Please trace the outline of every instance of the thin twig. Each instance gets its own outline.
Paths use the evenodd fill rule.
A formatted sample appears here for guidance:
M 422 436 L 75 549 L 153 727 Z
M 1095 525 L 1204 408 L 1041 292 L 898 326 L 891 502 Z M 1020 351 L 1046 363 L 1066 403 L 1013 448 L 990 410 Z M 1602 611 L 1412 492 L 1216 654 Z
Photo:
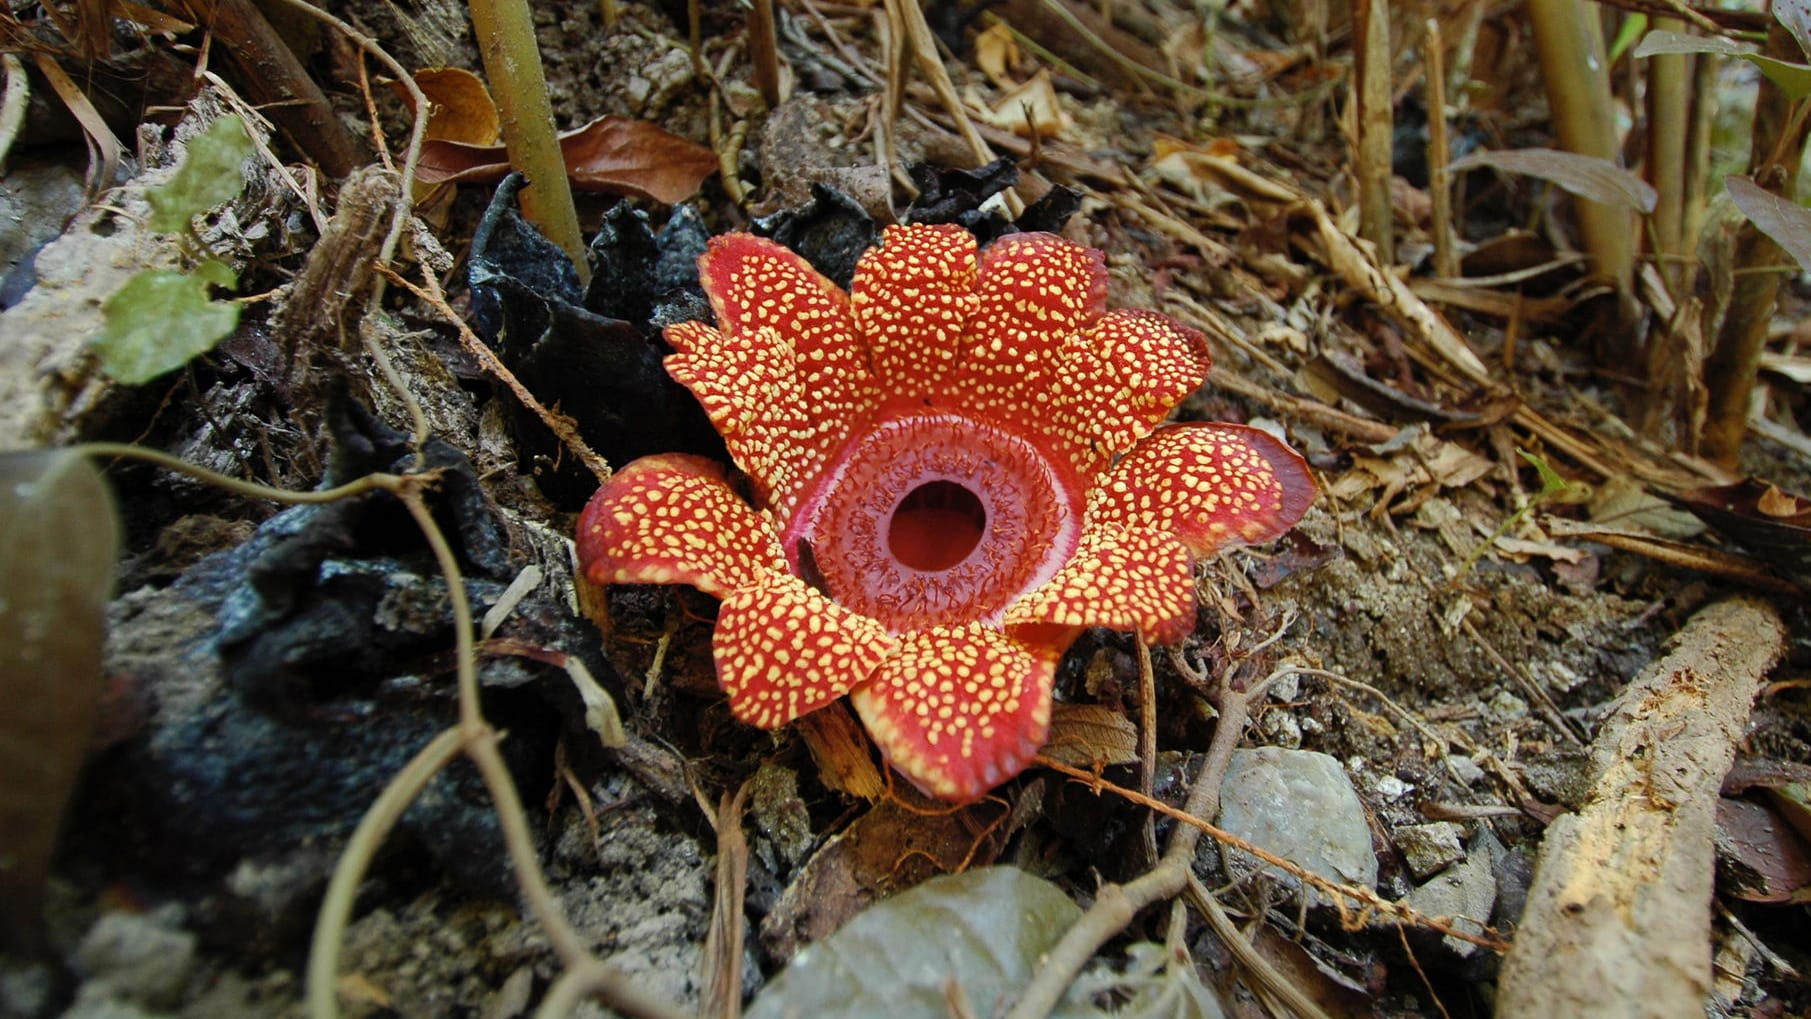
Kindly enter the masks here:
M 438 473 L 403 476 L 379 473 L 365 475 L 345 484 L 328 489 L 299 492 L 258 484 L 200 467 L 158 450 L 124 443 L 97 442 L 81 444 L 70 448 L 89 456 L 134 459 L 195 478 L 208 484 L 249 498 L 262 499 L 291 505 L 326 504 L 373 491 L 400 491 L 405 487 L 431 484 Z
M 1152 658 L 1148 644 L 1143 638 L 1135 636 L 1140 678 L 1140 720 L 1139 743 L 1140 767 L 1140 790 L 1147 796 L 1153 796 L 1155 787 L 1157 728 L 1156 690 Z M 1155 861 L 1157 857 L 1155 826 L 1155 815 L 1146 814 L 1143 830 L 1143 838 L 1148 860 Z
M 457 329 L 463 347 L 489 373 L 506 387 L 526 407 L 539 417 L 601 484 L 611 476 L 611 466 L 580 437 L 571 419 L 548 408 L 523 386 L 494 353 L 451 308 L 436 278 L 430 273 L 423 273 L 424 284 L 420 286 L 380 264 L 377 271 L 432 307 Z
M 1257 951 L 1246 936 L 1240 931 L 1208 888 L 1191 869 L 1187 876 L 1187 897 L 1235 959 L 1264 990 L 1277 998 L 1300 1019 L 1329 1019 L 1328 1014 L 1309 998 L 1296 982 L 1278 971 L 1263 954 Z
M 1094 903 L 1070 928 L 1046 956 L 1036 975 L 1008 1014 L 1008 1019 L 1041 1019 L 1053 1009 L 1075 977 L 1105 942 L 1125 928 L 1141 908 L 1178 895 L 1185 886 L 1202 830 L 1192 825 L 1202 816 L 1210 816 L 1217 811 L 1220 784 L 1233 751 L 1242 735 L 1253 691 L 1234 691 L 1223 685 L 1219 719 L 1206 756 L 1183 811 L 1125 789 L 1122 794 L 1136 802 L 1161 806 L 1166 813 L 1191 821 L 1174 828 L 1162 859 L 1142 876 L 1125 884 L 1106 884 L 1098 892 Z M 1097 777 L 1039 756 L 1038 764 L 1107 788 Z

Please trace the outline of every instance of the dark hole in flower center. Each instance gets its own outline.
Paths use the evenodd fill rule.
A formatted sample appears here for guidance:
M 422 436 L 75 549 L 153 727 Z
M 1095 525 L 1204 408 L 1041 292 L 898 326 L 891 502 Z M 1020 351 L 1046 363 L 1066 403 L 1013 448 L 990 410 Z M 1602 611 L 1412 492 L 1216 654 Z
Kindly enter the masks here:
M 900 563 L 912 569 L 929 572 L 946 570 L 962 562 L 978 545 L 985 532 L 987 513 L 978 496 L 968 488 L 950 481 L 936 480 L 919 486 L 908 493 L 895 510 L 888 527 L 888 547 Z

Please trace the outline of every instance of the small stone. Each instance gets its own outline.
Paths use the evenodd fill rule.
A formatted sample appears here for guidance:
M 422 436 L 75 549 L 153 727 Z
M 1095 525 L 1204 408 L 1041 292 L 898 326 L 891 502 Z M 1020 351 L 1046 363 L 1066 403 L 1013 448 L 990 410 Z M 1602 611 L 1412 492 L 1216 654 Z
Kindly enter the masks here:
M 103 915 L 89 931 L 75 953 L 74 966 L 109 996 L 158 1008 L 174 1003 L 188 978 L 196 950 L 196 936 L 177 927 L 175 917 L 158 913 L 109 912 Z
M 482 1019 L 513 1019 L 527 1013 L 534 984 L 533 966 L 523 965 L 517 969 L 504 981 L 503 985 L 489 995 L 481 1011 Z
M 1514 721 L 1527 717 L 1529 710 L 1526 702 L 1504 689 L 1499 689 L 1497 693 L 1491 698 L 1486 707 L 1493 721 L 1501 722 Z
M 1497 885 L 1488 851 L 1480 846 L 1467 856 L 1463 863 L 1451 867 L 1409 893 L 1404 902 L 1427 916 L 1448 918 L 1453 929 L 1472 934 L 1483 934 L 1483 922 L 1489 919 L 1497 897 Z M 1481 946 L 1449 935 L 1442 939 L 1445 945 L 1461 956 L 1470 957 L 1481 950 Z
M 1302 741 L 1302 728 L 1294 715 L 1286 711 L 1274 710 L 1263 713 L 1259 723 L 1259 729 L 1267 745 L 1291 749 L 1299 748 Z
M 1485 776 L 1484 770 L 1472 757 L 1461 755 L 1453 755 L 1448 758 L 1451 772 L 1458 781 L 1469 787 L 1475 785 L 1484 780 Z
M 1222 789 L 1219 825 L 1260 847 L 1327 879 L 1368 888 L 1374 887 L 1378 869 L 1365 812 L 1349 777 L 1336 759 L 1317 752 L 1267 747 L 1234 751 Z M 1236 850 L 1226 853 L 1230 873 L 1241 878 L 1261 869 L 1289 887 L 1297 880 Z M 1314 891 L 1308 901 L 1325 905 L 1327 897 Z
M 158 1019 L 163 1013 L 149 1011 L 134 1003 L 111 996 L 88 985 L 80 991 L 76 1001 L 60 1015 L 58 1019 Z
M 1414 786 L 1393 775 L 1384 775 L 1375 782 L 1375 789 L 1379 796 L 1388 801 L 1393 801 L 1401 798 L 1414 790 Z
M 1288 671 L 1276 679 L 1267 689 L 1267 695 L 1271 700 L 1279 702 L 1288 702 L 1293 701 L 1299 696 L 1301 677 L 1300 672 Z
M 1466 857 L 1461 841 L 1461 828 L 1455 823 L 1442 821 L 1433 823 L 1401 826 L 1394 830 L 1393 837 L 1411 872 L 1417 880 L 1425 879 Z

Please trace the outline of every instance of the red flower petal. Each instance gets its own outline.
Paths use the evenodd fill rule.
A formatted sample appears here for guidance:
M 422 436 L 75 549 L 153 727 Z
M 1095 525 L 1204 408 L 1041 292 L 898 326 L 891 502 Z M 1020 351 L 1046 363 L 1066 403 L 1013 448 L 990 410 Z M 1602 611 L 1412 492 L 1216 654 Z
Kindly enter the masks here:
M 868 350 L 874 373 L 891 397 L 913 399 L 938 391 L 961 353 L 964 327 L 980 303 L 974 293 L 977 278 L 976 243 L 972 234 L 956 225 L 887 227 L 880 243 L 862 256 L 854 276 L 851 298 L 857 328 Z
M 1047 233 L 1027 233 L 1005 236 L 982 252 L 978 285 L 979 307 L 969 321 L 963 342 L 962 368 L 947 388 L 958 409 L 991 415 L 1002 422 L 1031 423 L 1048 418 L 1064 345 L 1072 333 L 1089 328 L 1105 309 L 1106 272 L 1102 253 Z
M 1096 626 L 1137 632 L 1156 644 L 1177 643 L 1192 631 L 1195 620 L 1194 578 L 1189 550 L 1171 533 L 1152 530 L 1129 531 L 1114 525 L 1085 531 L 1078 551 L 1052 579 L 1008 608 L 1004 621 L 1009 628 L 1046 624 L 1075 628 Z
M 1023 769 L 1043 744 L 1048 728 L 1054 671 L 1072 631 L 1064 631 L 1062 643 L 1024 641 L 976 623 L 955 627 L 935 627 L 901 636 L 899 650 L 882 664 L 868 684 L 855 689 L 850 697 L 864 723 L 891 764 L 927 793 L 952 802 L 972 801 Z
M 1218 423 L 1191 423 L 1160 429 L 1139 443 L 1115 464 L 1091 495 L 1089 523 L 1113 521 L 1129 529 L 1149 528 L 1173 533 L 1195 554 L 1202 557 L 1228 546 L 1272 540 L 1292 528 L 1312 503 L 1318 491 L 1306 464 L 1296 452 L 1266 432 L 1253 427 Z
M 793 373 L 809 398 L 802 427 L 770 455 L 792 457 L 796 466 L 786 474 L 800 485 L 811 478 L 823 461 L 873 409 L 879 397 L 862 345 L 858 342 L 848 296 L 796 254 L 774 242 L 741 232 L 714 237 L 699 264 L 701 281 L 717 315 L 718 328 L 751 354 L 772 342 L 749 338 L 768 327 L 794 351 Z M 773 488 L 772 499 L 785 515 L 797 494 L 789 484 Z M 709 339 L 702 334 L 681 334 L 680 341 Z
M 723 466 L 705 458 L 682 454 L 668 454 L 637 459 L 614 474 L 591 499 L 580 517 L 576 537 L 581 570 L 592 583 L 689 584 L 718 597 L 753 584 L 765 574 L 787 568 L 771 520 L 753 509 L 725 483 Z
M 840 607 L 793 575 L 775 572 L 764 576 L 757 584 L 732 592 L 722 603 L 713 636 L 713 649 L 719 681 L 729 695 L 732 711 L 741 720 L 765 729 L 777 728 L 848 693 L 852 687 L 866 680 L 896 646 L 879 622 Z
M 801 483 L 800 472 L 815 473 L 821 461 L 815 450 L 795 446 L 795 436 L 811 431 L 805 419 L 806 400 L 794 368 L 794 351 L 771 327 L 729 336 L 703 322 L 686 322 L 667 327 L 664 335 L 677 352 L 665 361 L 669 376 L 689 389 L 699 401 L 736 462 L 753 480 L 759 500 L 772 505 L 775 493 L 794 493 Z
M 1105 314 L 1091 329 L 1071 337 L 1056 383 L 1056 403 L 1045 427 L 1075 459 L 1078 473 L 1089 477 L 1150 432 L 1184 398 L 1201 385 L 1212 364 L 1204 335 L 1152 310 L 1117 309 Z

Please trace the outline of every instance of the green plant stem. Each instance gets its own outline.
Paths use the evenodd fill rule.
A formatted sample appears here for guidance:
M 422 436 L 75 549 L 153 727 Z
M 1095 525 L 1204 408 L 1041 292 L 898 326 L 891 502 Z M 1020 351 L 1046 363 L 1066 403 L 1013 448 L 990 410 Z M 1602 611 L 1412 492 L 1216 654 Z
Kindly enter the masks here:
M 471 0 L 469 5 L 474 31 L 499 110 L 503 137 L 513 166 L 527 175 L 530 184 L 519 193 L 525 216 L 572 259 L 582 284 L 589 282 L 590 272 L 565 165 L 558 139 L 535 35 L 531 10 L 525 0 Z
M 334 1019 L 338 1015 L 336 987 L 340 949 L 364 872 L 389 832 L 432 777 L 460 753 L 463 736 L 462 726 L 442 732 L 399 771 L 368 809 L 340 855 L 319 912 L 313 936 L 305 982 L 306 1006 L 309 1019 Z
M 298 492 L 245 481 L 191 464 L 164 452 L 131 444 L 99 442 L 82 444 L 70 448 L 88 456 L 135 459 L 195 478 L 214 486 L 244 496 L 292 505 L 329 503 L 373 491 L 397 492 L 430 484 L 438 477 L 437 473 L 406 476 L 378 473 L 363 476 L 345 484 L 328 489 Z

